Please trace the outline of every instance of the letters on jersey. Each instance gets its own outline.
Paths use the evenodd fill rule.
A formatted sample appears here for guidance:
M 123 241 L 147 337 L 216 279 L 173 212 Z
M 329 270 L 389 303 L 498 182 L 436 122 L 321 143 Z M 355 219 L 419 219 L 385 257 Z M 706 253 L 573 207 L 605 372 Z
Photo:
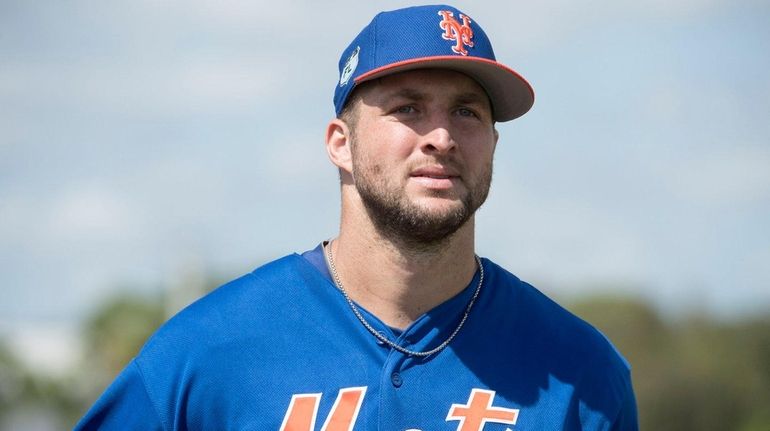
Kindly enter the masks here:
M 515 425 L 519 414 L 519 410 L 494 406 L 495 391 L 473 388 L 465 404 L 452 404 L 446 418 L 446 422 L 457 421 L 457 431 L 483 431 L 485 423 L 494 423 Z M 320 431 L 353 431 L 366 391 L 367 387 L 342 388 L 338 394 L 335 402 L 327 416 Z M 317 417 L 319 403 L 323 394 L 319 393 L 293 395 L 279 431 L 314 431 Z M 421 431 L 414 427 L 408 431 Z

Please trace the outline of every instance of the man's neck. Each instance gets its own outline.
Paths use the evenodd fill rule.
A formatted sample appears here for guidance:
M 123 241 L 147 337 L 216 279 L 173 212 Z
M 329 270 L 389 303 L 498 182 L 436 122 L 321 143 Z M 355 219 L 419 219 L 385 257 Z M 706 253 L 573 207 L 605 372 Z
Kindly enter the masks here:
M 352 299 L 392 327 L 404 329 L 421 315 L 459 293 L 470 283 L 477 268 L 474 256 L 474 221 L 472 217 L 468 222 L 446 240 L 441 247 L 407 247 L 404 242 L 381 237 L 370 223 L 343 223 L 339 237 L 330 244 L 332 254 L 339 279 Z

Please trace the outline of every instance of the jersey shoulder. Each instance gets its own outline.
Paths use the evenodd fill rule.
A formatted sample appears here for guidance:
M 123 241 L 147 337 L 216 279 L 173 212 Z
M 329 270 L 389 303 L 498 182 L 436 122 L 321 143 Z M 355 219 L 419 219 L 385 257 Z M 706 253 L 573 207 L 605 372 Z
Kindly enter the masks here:
M 518 331 L 533 337 L 549 340 L 550 347 L 557 351 L 578 353 L 583 357 L 594 360 L 603 357 L 616 362 L 619 367 L 628 369 L 630 365 L 604 334 L 586 321 L 556 302 L 530 283 L 523 281 L 505 269 L 488 260 L 490 270 L 490 283 L 493 287 L 493 294 L 490 302 L 495 312 L 509 315 L 515 320 Z
M 554 301 L 532 285 L 524 281 L 492 262 L 488 262 L 490 278 L 491 294 L 486 297 L 488 314 L 497 318 L 486 317 L 501 323 L 499 328 L 494 328 L 504 339 L 497 344 L 496 350 L 512 358 L 512 362 L 529 371 L 533 375 L 542 375 L 541 381 L 552 379 L 567 385 L 584 408 L 601 410 L 606 417 L 615 417 L 633 398 L 630 371 L 631 366 L 606 336 L 593 326 Z
M 165 423 L 176 424 L 185 405 L 196 406 L 208 401 L 195 399 L 196 394 L 216 392 L 222 396 L 214 397 L 220 401 L 233 391 L 223 387 L 233 369 L 241 373 L 252 373 L 238 378 L 257 378 L 270 371 L 266 369 L 254 370 L 254 364 L 271 363 L 277 360 L 276 355 L 291 355 L 291 351 L 302 345 L 289 338 L 285 334 L 303 333 L 307 327 L 320 324 L 302 317 L 315 296 L 324 296 L 329 289 L 325 289 L 323 277 L 308 263 L 298 255 L 292 254 L 274 261 L 219 287 L 182 310 L 161 326 L 148 340 L 132 364 L 160 418 Z M 215 392 L 198 386 L 213 385 L 212 380 L 222 383 Z M 191 399 L 177 399 L 181 392 Z
M 323 279 L 300 255 L 292 254 L 268 263 L 215 289 L 186 307 L 163 324 L 149 340 L 143 348 L 142 355 L 147 355 L 155 349 L 174 350 L 183 346 L 187 349 L 202 348 L 212 343 L 221 343 L 229 339 L 262 332 L 269 332 L 277 321 L 287 322 L 286 314 L 302 309 L 311 296 L 319 293 L 317 287 L 323 283 Z

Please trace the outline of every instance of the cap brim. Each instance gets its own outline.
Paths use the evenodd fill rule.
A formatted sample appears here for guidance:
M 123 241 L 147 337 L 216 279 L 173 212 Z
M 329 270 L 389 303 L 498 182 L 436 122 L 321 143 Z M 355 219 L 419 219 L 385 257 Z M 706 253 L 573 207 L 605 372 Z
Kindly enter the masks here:
M 465 74 L 476 80 L 486 90 L 493 108 L 495 121 L 502 122 L 512 120 L 525 114 L 534 105 L 534 92 L 530 84 L 520 75 L 515 71 L 500 63 L 483 58 L 466 56 L 436 56 L 412 59 L 387 65 L 370 71 L 354 78 L 356 85 L 373 79 L 400 72 L 418 69 L 435 68 L 454 70 Z

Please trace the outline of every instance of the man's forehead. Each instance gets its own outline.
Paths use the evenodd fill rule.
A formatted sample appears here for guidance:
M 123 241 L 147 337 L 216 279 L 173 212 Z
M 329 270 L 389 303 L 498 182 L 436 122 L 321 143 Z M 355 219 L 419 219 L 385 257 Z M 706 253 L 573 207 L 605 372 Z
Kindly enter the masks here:
M 486 92 L 475 80 L 462 73 L 445 69 L 419 69 L 421 70 L 406 71 L 382 77 L 371 82 L 364 83 L 365 89 L 365 96 L 369 99 L 389 99 L 402 98 L 420 100 L 438 96 L 449 97 L 470 103 L 477 102 L 490 103 Z

